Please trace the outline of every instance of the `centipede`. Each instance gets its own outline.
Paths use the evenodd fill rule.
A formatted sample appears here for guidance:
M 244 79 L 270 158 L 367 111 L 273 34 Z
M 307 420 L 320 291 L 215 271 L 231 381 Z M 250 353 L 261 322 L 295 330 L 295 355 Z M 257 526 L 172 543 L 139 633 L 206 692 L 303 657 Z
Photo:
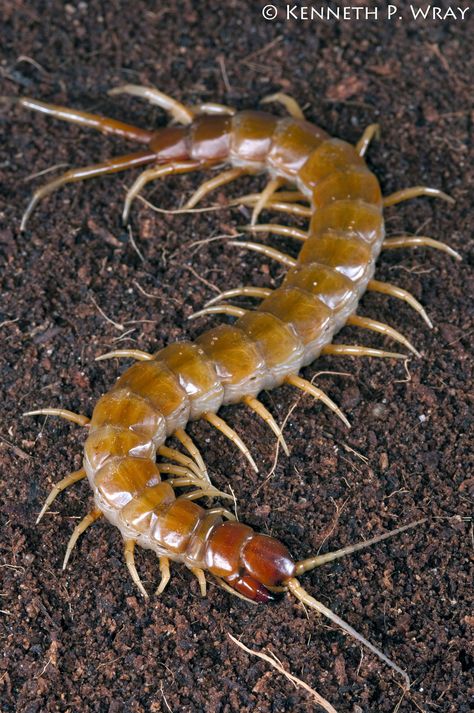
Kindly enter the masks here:
M 257 604 L 270 604 L 288 593 L 331 620 L 409 682 L 408 673 L 302 587 L 298 578 L 311 570 L 422 524 L 423 519 L 336 551 L 295 562 L 285 544 L 238 521 L 233 513 L 221 505 L 208 508 L 196 502 L 209 497 L 221 502 L 231 496 L 213 486 L 202 453 L 186 431 L 187 423 L 202 419 L 229 438 L 256 472 L 258 467 L 243 439 L 217 414 L 223 405 L 243 403 L 265 421 L 288 456 L 289 450 L 280 426 L 258 397 L 259 393 L 286 384 L 320 401 L 349 427 L 347 417 L 324 391 L 298 374 L 321 355 L 402 359 L 421 356 L 409 340 L 393 327 L 356 313 L 363 293 L 372 290 L 405 301 L 431 327 L 431 321 L 421 303 L 404 288 L 374 279 L 376 262 L 381 250 L 427 247 L 439 250 L 460 261 L 461 256 L 448 245 L 425 235 L 385 237 L 384 208 L 424 195 L 453 203 L 453 199 L 439 189 L 418 185 L 383 197 L 378 179 L 368 167 L 364 156 L 379 127 L 370 124 L 355 146 L 330 135 L 307 120 L 294 98 L 280 92 L 267 97 L 262 102 L 282 104 L 284 117 L 261 110 L 240 111 L 214 102 L 191 107 L 153 88 L 129 84 L 110 90 L 110 95 L 131 95 L 155 104 L 171 116 L 169 125 L 150 131 L 109 118 L 24 97 L 17 100 L 18 106 L 145 145 L 142 150 L 69 171 L 42 186 L 33 195 L 20 223 L 23 232 L 38 202 L 66 184 L 151 164 L 140 174 L 126 194 L 122 218 L 127 223 L 133 202 L 149 182 L 174 175 L 213 169 L 218 172 L 203 183 L 185 203 L 183 210 L 191 210 L 211 192 L 244 176 L 268 175 L 267 186 L 260 192 L 243 195 L 230 203 L 251 208 L 251 221 L 242 231 L 280 236 L 302 243 L 297 259 L 262 242 L 234 239 L 225 245 L 258 252 L 288 268 L 280 286 L 272 289 L 247 285 L 225 290 L 193 316 L 224 314 L 237 320 L 204 331 L 196 340 L 172 343 L 153 354 L 135 349 L 114 350 L 97 358 L 125 357 L 135 360 L 96 405 L 90 418 L 61 408 L 40 408 L 24 415 L 58 415 L 87 429 L 82 468 L 65 477 L 52 488 L 37 519 L 38 524 L 60 492 L 86 478 L 93 492 L 94 506 L 71 533 L 63 565 L 65 569 L 79 536 L 101 517 L 118 527 L 124 542 L 124 559 L 130 575 L 143 596 L 149 597 L 135 567 L 135 547 L 152 550 L 158 558 L 161 580 L 155 594 L 162 594 L 170 579 L 170 562 L 185 565 L 197 579 L 202 595 L 206 595 L 207 575 L 231 594 Z M 333 336 L 346 325 L 374 331 L 404 346 L 403 352 L 333 342 Z M 309 220 L 307 230 L 281 224 L 257 222 L 263 209 Z M 259 300 L 254 309 L 244 309 L 232 301 L 242 297 Z M 168 445 L 172 436 L 182 445 L 181 451 Z

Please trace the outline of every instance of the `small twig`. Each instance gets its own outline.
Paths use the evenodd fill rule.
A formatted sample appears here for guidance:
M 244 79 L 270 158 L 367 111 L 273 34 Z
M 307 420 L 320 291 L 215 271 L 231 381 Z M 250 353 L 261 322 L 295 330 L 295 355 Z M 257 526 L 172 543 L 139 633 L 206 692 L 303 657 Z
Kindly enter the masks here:
M 277 662 L 276 657 L 273 658 L 266 654 L 252 650 L 247 647 L 241 642 L 229 633 L 228 636 L 233 642 L 247 653 L 251 655 L 256 656 L 267 662 L 288 679 L 294 683 L 295 687 L 300 687 L 307 691 L 327 713 L 337 713 L 333 706 L 325 699 L 307 684 L 300 679 L 288 672 L 281 664 Z
M 198 274 L 195 270 L 195 269 L 190 266 L 186 265 L 182 265 L 183 268 L 190 271 L 196 278 L 197 279 L 211 289 L 219 294 L 221 294 L 222 291 L 215 285 L 214 285 Z
M 124 331 L 125 329 L 124 325 L 120 323 L 116 322 L 107 316 L 97 303 L 93 296 L 91 294 L 91 300 L 99 312 L 105 320 L 111 324 L 117 329 L 121 331 Z
M 23 183 L 27 183 L 41 176 L 45 175 L 58 169 L 67 167 L 71 164 L 67 163 L 60 163 L 35 173 L 29 175 L 23 179 Z

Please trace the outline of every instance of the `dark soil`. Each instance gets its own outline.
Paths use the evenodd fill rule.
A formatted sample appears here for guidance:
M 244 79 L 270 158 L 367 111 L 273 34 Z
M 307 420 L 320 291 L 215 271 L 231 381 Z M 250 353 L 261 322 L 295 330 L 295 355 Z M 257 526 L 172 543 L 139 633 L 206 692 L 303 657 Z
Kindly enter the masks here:
M 371 146 L 369 160 L 386 193 L 418 183 L 441 187 L 457 199 L 454 207 L 424 198 L 387 210 L 388 233 L 423 233 L 447 241 L 464 255 L 462 264 L 435 250 L 392 251 L 382 254 L 376 278 L 403 285 L 422 301 L 436 325 L 431 332 L 406 305 L 374 294 L 363 298 L 360 312 L 395 325 L 414 341 L 424 356 L 402 364 L 389 361 L 324 358 L 307 371 L 344 409 L 353 425 L 349 433 L 328 410 L 302 399 L 285 426 L 292 457 L 281 455 L 274 471 L 275 439 L 244 407 L 226 408 L 223 414 L 251 446 L 261 470 L 256 477 L 233 447 L 205 425 L 193 424 L 189 430 L 204 451 L 215 484 L 235 491 L 240 520 L 282 539 L 298 558 L 352 543 L 426 515 L 428 523 L 417 530 L 304 576 L 304 585 L 408 671 L 414 684 L 403 697 L 399 678 L 359 645 L 288 597 L 276 606 L 252 607 L 210 584 L 207 599 L 200 598 L 196 581 L 184 567 L 174 566 L 172 582 L 161 598 L 142 601 L 125 570 L 119 533 L 107 523 L 96 524 L 81 540 L 65 573 L 60 568 L 67 538 L 91 502 L 85 482 L 62 495 L 38 528 L 34 520 L 51 485 L 80 464 L 84 433 L 64 421 L 21 418 L 22 411 L 52 405 L 87 413 L 124 367 L 116 361 L 95 364 L 94 357 L 114 347 L 150 350 L 199 333 L 211 320 L 188 323 L 186 318 L 219 288 L 248 283 L 274 286 L 283 271 L 252 254 L 229 249 L 219 240 L 196 245 L 196 241 L 232 232 L 249 217 L 238 210 L 174 216 L 158 214 L 138 200 L 133 208 L 130 233 L 119 222 L 124 190 L 134 179 L 134 172 L 64 189 L 40 204 L 23 236 L 17 228 L 32 189 L 46 179 L 30 176 L 57 164 L 84 165 L 131 149 L 118 141 L 5 106 L 0 116 L 3 133 L 1 167 L 1 301 L 0 306 L 2 423 L 0 428 L 2 581 L 0 707 L 3 713 L 48 711 L 141 712 L 315 711 L 313 700 L 262 661 L 241 651 L 227 638 L 230 632 L 254 649 L 274 651 L 285 667 L 329 699 L 339 712 L 468 711 L 472 654 L 469 645 L 472 527 L 472 442 L 469 438 L 472 320 L 472 156 L 472 19 L 465 21 L 292 22 L 262 20 L 260 2 L 169 3 L 30 2 L 1 0 L 1 95 L 25 94 L 110 115 L 148 128 L 165 123 L 163 112 L 137 100 L 107 97 L 107 89 L 124 82 L 152 84 L 185 101 L 216 101 L 249 108 L 270 92 L 287 91 L 305 106 L 308 118 L 346 141 L 356 141 L 367 124 L 380 121 L 383 136 Z M 145 193 L 155 205 L 177 207 L 202 178 L 194 176 L 153 184 Z M 281 423 L 294 401 L 295 393 L 285 388 L 261 396 Z M 158 580 L 157 560 L 149 553 L 138 552 L 138 568 L 150 592 Z M 383 340 L 347 328 L 336 341 L 384 345 Z M 250 184 L 224 189 L 218 199 L 249 189 Z

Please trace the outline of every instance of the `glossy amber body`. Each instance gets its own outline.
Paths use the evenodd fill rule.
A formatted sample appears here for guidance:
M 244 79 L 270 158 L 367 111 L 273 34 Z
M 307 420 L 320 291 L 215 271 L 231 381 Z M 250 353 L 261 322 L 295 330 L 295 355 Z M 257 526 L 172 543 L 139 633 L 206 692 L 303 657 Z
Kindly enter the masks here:
M 164 556 L 211 572 L 251 599 L 264 602 L 274 597 L 270 589 L 283 583 L 294 575 L 294 565 L 285 547 L 272 538 L 255 534 L 251 528 L 236 522 L 223 522 L 220 516 L 175 493 L 170 484 L 162 481 L 154 461 L 157 450 L 171 433 L 209 412 L 216 413 L 222 404 L 231 403 L 277 385 L 315 359 L 352 312 L 372 275 L 384 235 L 381 192 L 378 182 L 352 146 L 297 118 L 276 118 L 266 113 L 250 111 L 230 116 L 200 116 L 186 128 L 171 127 L 153 135 L 151 142 L 159 163 L 177 159 L 197 161 L 206 167 L 222 161 L 249 171 L 266 170 L 273 176 L 291 181 L 309 198 L 314 211 L 307 237 L 295 266 L 290 268 L 282 284 L 254 311 L 249 311 L 232 325 L 221 325 L 202 334 L 196 341 L 173 344 L 159 351 L 152 360 L 136 363 L 119 378 L 112 390 L 99 400 L 93 414 L 83 462 L 95 496 L 96 506 L 128 537 Z

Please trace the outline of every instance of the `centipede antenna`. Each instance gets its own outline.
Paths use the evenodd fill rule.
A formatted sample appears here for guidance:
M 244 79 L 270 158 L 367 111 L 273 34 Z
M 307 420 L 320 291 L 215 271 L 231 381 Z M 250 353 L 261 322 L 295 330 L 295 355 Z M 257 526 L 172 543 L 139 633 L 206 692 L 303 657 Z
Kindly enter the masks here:
M 407 354 L 391 352 L 359 345 L 331 344 L 321 348 L 321 355 L 341 356 L 362 357 L 389 358 L 407 360 Z
M 205 412 L 202 417 L 231 440 L 241 451 L 245 456 L 256 473 L 258 473 L 258 468 L 248 449 L 238 434 L 221 418 L 215 414 L 210 412 Z
M 270 180 L 264 188 L 254 206 L 251 218 L 251 225 L 255 226 L 259 215 L 273 195 L 285 182 L 284 179 L 279 178 L 275 178 Z
M 155 157 L 155 153 L 149 150 L 134 153 L 109 159 L 101 163 L 91 165 L 84 167 L 72 169 L 55 179 L 45 184 L 34 193 L 23 215 L 20 226 L 20 231 L 25 231 L 27 223 L 34 209 L 40 200 L 49 195 L 64 185 L 71 183 L 76 182 L 106 174 L 114 173 L 129 168 L 140 166 L 153 161 Z
M 462 256 L 451 247 L 444 243 L 426 236 L 400 236 L 386 239 L 382 245 L 382 250 L 410 247 L 430 247 L 446 253 L 458 261 L 462 261 Z
M 289 456 L 289 450 L 280 428 L 271 413 L 266 408 L 257 398 L 250 396 L 243 396 L 243 402 L 258 415 L 264 420 L 276 436 L 282 447 L 286 455 Z
M 356 145 L 356 150 L 360 157 L 364 157 L 371 142 L 374 137 L 380 138 L 380 124 L 375 123 L 368 126 L 359 140 Z
M 201 596 L 206 598 L 207 590 L 207 584 L 205 575 L 204 571 L 200 568 L 196 567 L 188 567 L 192 573 L 197 579 L 199 584 Z
M 419 313 L 430 329 L 434 327 L 431 321 L 423 307 L 420 303 L 411 293 L 404 289 L 390 283 L 386 283 L 375 280 L 368 281 L 367 290 L 377 292 L 384 294 L 403 300 Z
M 94 509 L 84 517 L 81 521 L 75 528 L 68 543 L 63 563 L 62 569 L 65 570 L 72 551 L 80 535 L 91 525 L 102 516 L 102 512 L 98 509 Z
M 385 655 L 382 651 L 373 645 L 352 627 L 331 610 L 326 607 L 320 602 L 311 596 L 300 584 L 296 578 L 291 578 L 287 583 L 288 590 L 305 605 L 321 614 L 339 626 L 346 633 L 362 644 L 386 664 L 402 676 L 405 682 L 407 690 L 410 686 L 410 680 L 406 672 Z
M 250 172 L 241 168 L 234 168 L 220 173 L 214 177 L 202 183 L 183 206 L 185 210 L 192 208 L 198 204 L 202 199 L 217 188 L 227 184 L 242 176 L 246 175 Z
M 205 303 L 205 308 L 225 299 L 230 299 L 236 297 L 255 297 L 261 299 L 263 299 L 271 295 L 273 290 L 268 288 L 249 286 L 242 286 L 244 287 L 235 288 L 225 291 Z
M 153 180 L 171 175 L 181 174 L 193 171 L 200 167 L 199 161 L 183 161 L 181 162 L 174 162 L 154 168 L 143 171 L 138 177 L 132 186 L 128 191 L 126 195 L 122 216 L 122 220 L 125 225 L 128 221 L 129 214 L 132 202 L 139 194 L 146 184 Z
M 130 358 L 134 359 L 138 361 L 146 361 L 153 360 L 153 355 L 141 350 L 135 349 L 125 349 L 121 350 L 115 350 L 98 356 L 94 360 L 98 362 L 114 358 Z
M 124 539 L 124 555 L 126 564 L 129 572 L 133 581 L 145 599 L 147 599 L 149 596 L 141 580 L 137 571 L 135 563 L 134 552 L 136 540 L 132 539 Z
M 320 400 L 341 419 L 344 424 L 349 428 L 351 427 L 349 422 L 346 417 L 336 404 L 320 389 L 315 386 L 310 382 L 296 375 L 289 375 L 283 380 L 287 383 L 311 395 L 318 400 Z
M 223 304 L 206 307 L 192 314 L 188 318 L 188 320 L 192 320 L 206 315 L 213 314 L 225 314 L 236 317 L 242 317 L 248 310 L 239 307 L 231 304 L 227 303 Z
M 413 187 L 407 188 L 393 193 L 383 199 L 383 206 L 386 207 L 392 206 L 410 199 L 424 196 L 429 197 L 438 198 L 452 204 L 456 201 L 450 196 L 444 192 L 438 189 L 424 186 L 415 186 Z
M 36 524 L 38 524 L 50 506 L 56 498 L 58 494 L 74 483 L 78 482 L 86 477 L 86 473 L 84 469 L 79 470 L 71 473 L 58 482 L 52 489 L 49 494 L 36 520 Z
M 403 345 L 417 357 L 421 359 L 421 354 L 416 349 L 409 340 L 396 330 L 384 323 L 368 318 L 356 315 L 350 315 L 345 323 L 348 325 L 373 331 L 389 337 Z
M 308 236 L 306 232 L 297 229 L 293 227 L 277 224 L 268 223 L 270 224 L 264 224 L 245 226 L 240 226 L 239 229 L 245 232 L 269 232 L 273 234 L 293 238 L 303 242 L 307 240 Z
M 169 559 L 165 556 L 159 556 L 159 563 L 161 578 L 160 584 L 158 586 L 155 592 L 155 595 L 158 596 L 164 591 L 170 580 L 170 566 Z
M 278 92 L 271 95 L 269 95 L 260 100 L 261 104 L 275 103 L 279 103 L 283 105 L 291 116 L 295 118 L 304 120 L 304 114 L 300 106 L 294 98 L 282 92 Z
M 37 415 L 54 416 L 59 417 L 83 427 L 87 426 L 91 420 L 86 416 L 64 409 L 54 408 L 46 408 L 22 413 L 23 416 L 33 416 Z
M 297 261 L 288 255 L 269 246 L 257 243 L 242 241 L 237 241 L 229 240 L 227 244 L 255 251 L 264 255 L 288 267 L 294 267 Z
M 157 452 L 163 457 L 176 462 L 184 466 L 192 471 L 198 478 L 202 479 L 202 474 L 199 466 L 195 463 L 193 459 L 183 454 L 177 450 L 164 445 L 159 447 Z
M 190 436 L 182 428 L 178 428 L 173 435 L 178 439 L 194 460 L 200 471 L 203 479 L 210 483 L 210 480 L 208 475 L 206 466 L 199 450 Z
M 187 106 L 170 96 L 162 92 L 157 89 L 139 85 L 129 84 L 125 84 L 112 89 L 108 91 L 108 96 L 114 96 L 122 94 L 127 94 L 145 99 L 152 104 L 156 105 L 168 112 L 178 123 L 186 125 L 190 124 L 194 118 L 194 112 Z
M 403 526 L 361 542 L 321 555 L 319 555 L 299 561 L 296 565 L 295 572 L 297 576 L 299 576 L 318 567 L 327 563 L 364 549 L 416 527 L 428 521 L 426 517 Z

